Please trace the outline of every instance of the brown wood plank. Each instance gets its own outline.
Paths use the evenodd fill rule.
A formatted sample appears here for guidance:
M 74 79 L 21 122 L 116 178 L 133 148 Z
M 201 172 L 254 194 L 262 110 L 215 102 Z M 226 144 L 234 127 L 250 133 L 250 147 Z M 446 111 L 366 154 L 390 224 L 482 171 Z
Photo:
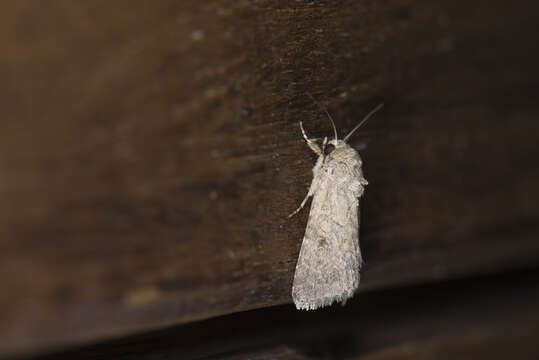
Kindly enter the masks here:
M 536 96 L 539 86 L 539 50 L 535 44 L 537 1 L 370 1 L 285 2 L 109 1 L 76 2 L 64 0 L 45 4 L 28 0 L 0 4 L 0 56 L 2 124 L 0 134 L 0 279 L 4 289 L 0 294 L 0 354 L 30 352 L 245 310 L 290 302 L 291 279 L 308 211 L 292 220 L 286 218 L 307 192 L 314 158 L 301 139 L 297 123 L 301 119 L 314 137 L 330 133 L 329 122 L 306 95 L 309 90 L 330 109 L 342 134 L 348 132 L 371 107 L 383 100 L 387 106 L 351 141 L 363 155 L 366 178 L 371 182 L 362 203 L 361 247 L 367 257 L 362 290 L 528 266 L 539 260 L 537 200 L 539 111 Z
M 298 312 L 288 305 L 239 313 L 123 339 L 39 357 L 34 360 L 136 359 L 140 360 L 163 359 L 218 359 L 225 360 L 261 359 L 489 359 L 539 359 L 539 349 L 536 345 L 539 328 L 539 271 L 535 270 L 453 281 L 440 284 L 426 284 L 398 289 L 363 293 L 361 299 L 355 298 L 345 307 L 337 307 L 315 312 Z

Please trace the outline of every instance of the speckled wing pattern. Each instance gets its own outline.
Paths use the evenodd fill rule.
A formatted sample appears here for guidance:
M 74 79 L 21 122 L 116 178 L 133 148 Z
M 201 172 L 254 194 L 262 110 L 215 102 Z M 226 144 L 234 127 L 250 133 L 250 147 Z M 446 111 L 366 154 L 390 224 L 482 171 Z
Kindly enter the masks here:
M 362 260 L 358 237 L 359 225 L 358 203 L 367 182 L 363 177 L 361 166 L 362 162 L 358 153 L 345 143 L 325 157 L 321 156 L 313 171 L 313 179 L 310 192 L 313 197 L 308 221 L 295 272 L 292 293 L 293 299 L 298 309 L 314 309 L 331 304 L 336 301 L 343 303 L 354 294 L 359 285 Z

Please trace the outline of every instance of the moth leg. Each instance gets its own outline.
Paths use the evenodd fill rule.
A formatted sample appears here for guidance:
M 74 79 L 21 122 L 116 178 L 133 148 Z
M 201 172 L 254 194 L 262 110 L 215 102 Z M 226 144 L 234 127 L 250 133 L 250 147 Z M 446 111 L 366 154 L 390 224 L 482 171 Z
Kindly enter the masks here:
M 323 152 L 319 145 L 313 139 L 309 139 L 306 134 L 301 121 L 300 122 L 300 127 L 304 138 L 311 150 L 323 158 Z M 297 214 L 305 205 L 309 197 L 310 197 L 314 194 L 316 187 L 317 189 L 316 183 L 317 185 L 316 179 L 313 179 L 313 184 L 312 182 L 308 193 L 303 200 L 298 208 L 292 213 L 288 217 L 290 218 Z M 324 140 L 323 145 L 325 147 L 327 143 L 327 136 Z M 316 164 L 320 164 L 320 157 Z M 318 166 L 320 165 L 315 165 L 315 170 Z M 314 173 L 314 168 L 313 171 Z
M 306 134 L 301 121 L 300 122 L 300 127 L 304 138 L 307 143 L 307 144 L 311 149 L 314 152 L 318 155 L 321 156 L 323 153 L 318 144 L 311 139 L 308 138 Z
M 316 177 L 316 174 L 312 182 L 307 195 L 305 197 L 298 208 L 292 213 L 288 216 L 290 218 L 297 214 L 298 212 L 302 210 L 306 203 L 310 196 L 311 197 L 317 191 L 318 187 L 317 175 Z
M 309 192 L 303 200 L 299 207 L 293 212 L 288 216 L 290 218 L 297 214 L 305 205 L 309 197 L 312 195 L 310 191 Z

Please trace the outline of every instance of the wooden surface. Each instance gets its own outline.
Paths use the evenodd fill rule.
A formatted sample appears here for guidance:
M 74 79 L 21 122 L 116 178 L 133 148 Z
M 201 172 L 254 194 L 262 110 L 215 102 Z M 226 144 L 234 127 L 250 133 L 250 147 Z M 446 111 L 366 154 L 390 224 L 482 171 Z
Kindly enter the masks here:
M 110 359 L 140 360 L 169 359 L 270 360 L 347 359 L 375 360 L 398 359 L 417 359 L 532 360 L 539 358 L 537 339 L 539 328 L 539 270 L 433 284 L 381 291 L 364 293 L 361 299 L 355 298 L 343 308 L 339 306 L 315 312 L 298 312 L 290 306 L 282 306 L 239 313 L 123 339 L 70 350 L 36 358 L 33 360 Z
M 305 94 L 308 90 L 330 110 L 342 135 L 376 104 L 383 100 L 387 106 L 350 141 L 363 156 L 365 174 L 370 183 L 362 202 L 361 246 L 367 260 L 360 289 L 364 290 L 533 266 L 539 261 L 538 195 L 539 73 L 539 51 L 535 41 L 537 1 L 478 0 L 467 2 L 417 0 L 297 2 L 147 1 L 38 2 L 27 0 L 0 4 L 0 56 L 2 124 L 0 134 L 0 306 L 0 354 L 31 353 L 245 310 L 289 303 L 292 275 L 309 211 L 289 221 L 286 217 L 307 193 L 315 158 L 301 138 L 297 122 L 302 119 L 310 135 L 330 135 L 329 121 Z

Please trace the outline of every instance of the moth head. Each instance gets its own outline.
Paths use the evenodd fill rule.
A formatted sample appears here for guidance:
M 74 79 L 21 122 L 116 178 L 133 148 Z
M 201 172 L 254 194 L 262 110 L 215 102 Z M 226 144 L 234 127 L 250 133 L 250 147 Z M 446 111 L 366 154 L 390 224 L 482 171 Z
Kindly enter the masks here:
M 335 150 L 343 147 L 347 146 L 346 142 L 343 140 L 335 139 L 333 139 L 329 141 L 328 142 L 324 149 L 324 154 L 327 155 L 328 155 Z

